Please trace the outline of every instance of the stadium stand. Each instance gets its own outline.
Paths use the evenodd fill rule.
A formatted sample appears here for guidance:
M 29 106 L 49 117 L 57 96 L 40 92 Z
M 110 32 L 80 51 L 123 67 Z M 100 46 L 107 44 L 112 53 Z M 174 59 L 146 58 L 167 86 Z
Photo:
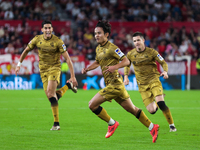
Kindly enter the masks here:
M 70 55 L 84 55 L 86 59 L 94 59 L 94 49 L 96 45 L 93 34 L 94 26 L 99 19 L 106 19 L 110 21 L 113 29 L 110 40 L 120 47 L 121 50 L 125 53 L 134 47 L 131 41 L 132 32 L 139 31 L 145 33 L 146 45 L 147 45 L 157 50 L 169 61 L 174 61 L 174 57 L 177 55 L 191 55 L 193 60 L 198 60 L 200 53 L 200 32 L 199 25 L 200 17 L 199 13 L 200 3 L 198 0 L 171 0 L 167 1 L 155 0 L 136 0 L 131 2 L 127 0 L 111 0 L 107 1 L 99 0 L 39 0 L 35 1 L 29 0 L 19 0 L 15 1 L 11 0 L 2 0 L 0 3 L 0 17 L 1 21 L 0 26 L 0 54 L 11 52 L 9 51 L 4 51 L 10 42 L 15 48 L 13 54 L 20 54 L 22 50 L 35 34 L 40 34 L 40 25 L 42 20 L 47 19 L 53 20 L 54 30 L 55 34 L 63 38 L 67 36 L 66 44 L 68 47 Z M 92 53 L 92 57 L 87 57 L 91 55 Z

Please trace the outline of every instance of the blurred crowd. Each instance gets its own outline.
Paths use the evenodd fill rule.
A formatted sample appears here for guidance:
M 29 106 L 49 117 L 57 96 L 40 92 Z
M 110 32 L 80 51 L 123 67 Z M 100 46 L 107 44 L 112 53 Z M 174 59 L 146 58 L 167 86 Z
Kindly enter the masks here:
M 137 22 L 172 22 L 176 21 L 185 22 L 183 21 L 192 22 L 200 22 L 200 0 L 136 0 L 132 1 L 128 0 L 109 0 L 107 1 L 101 0 L 38 0 L 34 1 L 30 0 L 0 0 L 0 20 L 23 20 L 24 24 L 13 29 L 9 29 L 3 26 L 0 27 L 0 53 L 21 54 L 29 41 L 37 34 L 41 34 L 40 29 L 36 30 L 33 30 L 27 26 L 25 22 L 28 20 L 42 20 L 46 19 L 53 20 L 62 20 L 56 12 L 55 4 L 59 5 L 62 10 L 62 13 L 66 14 L 68 20 L 72 22 L 74 26 L 69 30 L 62 29 L 59 33 L 54 33 L 62 39 L 68 48 L 69 55 L 84 55 L 87 60 L 95 60 L 95 48 L 97 44 L 95 41 L 93 31 L 89 26 L 90 22 L 102 19 L 106 19 L 112 22 L 130 22 L 128 21 Z M 177 28 L 170 26 L 165 33 L 160 32 L 158 27 L 150 27 L 144 30 L 145 40 L 146 46 L 154 48 L 168 61 L 175 61 L 175 56 L 190 55 L 195 60 L 200 56 L 200 30 L 195 30 L 191 28 L 188 32 L 185 27 Z M 122 27 L 120 30 L 112 30 L 110 37 L 110 41 L 114 43 L 125 53 L 126 53 L 134 47 L 132 40 L 132 31 L 127 31 L 127 29 Z M 37 49 L 36 49 L 30 53 L 37 53 Z

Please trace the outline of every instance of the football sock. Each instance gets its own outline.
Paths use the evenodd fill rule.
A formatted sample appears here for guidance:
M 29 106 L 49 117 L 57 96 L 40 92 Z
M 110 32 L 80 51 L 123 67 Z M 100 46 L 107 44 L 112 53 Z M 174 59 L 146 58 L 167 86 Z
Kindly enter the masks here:
M 171 126 L 174 126 L 175 128 L 174 122 L 173 124 L 169 124 L 169 128 Z
M 51 107 L 54 119 L 54 122 L 59 122 L 59 114 L 58 107 L 58 103 L 55 97 L 53 97 L 49 98 L 49 99 L 51 103 Z
M 105 109 L 102 107 L 100 106 L 95 110 L 92 112 L 94 113 L 100 118 L 108 123 L 109 122 L 111 118 L 107 113 Z
M 148 126 L 149 130 L 150 131 L 153 129 L 154 125 L 153 123 L 150 123 L 149 128 Z
M 166 119 L 169 124 L 173 124 L 174 123 L 173 120 L 170 110 L 167 106 L 166 106 L 164 101 L 160 101 L 157 103 L 159 107 L 162 111 Z
M 59 126 L 59 122 L 54 122 L 54 126 Z
M 140 108 L 136 115 L 136 117 L 141 123 L 147 127 L 149 127 L 151 123 L 151 122 L 145 114 Z
M 114 121 L 111 117 L 108 123 L 108 125 L 112 125 L 111 126 L 115 124 L 115 119 Z
M 58 98 L 58 100 L 63 96 L 68 89 L 69 89 L 67 85 L 64 85 L 63 87 L 56 91 L 56 94 Z

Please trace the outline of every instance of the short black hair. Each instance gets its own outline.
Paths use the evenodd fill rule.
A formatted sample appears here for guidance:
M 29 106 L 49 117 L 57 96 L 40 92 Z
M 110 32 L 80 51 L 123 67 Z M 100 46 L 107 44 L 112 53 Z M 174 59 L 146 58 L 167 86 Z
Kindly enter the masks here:
M 45 24 L 51 24 L 52 27 L 52 25 L 51 21 L 47 20 L 44 20 L 42 23 L 42 28 L 43 28 Z
M 138 32 L 138 31 L 134 33 L 132 37 L 140 36 L 140 37 L 144 39 L 144 35 L 140 32 Z
M 111 24 L 106 20 L 99 20 L 99 21 L 96 26 L 97 27 L 102 27 L 105 35 L 106 32 L 107 34 L 108 32 L 110 36 L 111 32 Z

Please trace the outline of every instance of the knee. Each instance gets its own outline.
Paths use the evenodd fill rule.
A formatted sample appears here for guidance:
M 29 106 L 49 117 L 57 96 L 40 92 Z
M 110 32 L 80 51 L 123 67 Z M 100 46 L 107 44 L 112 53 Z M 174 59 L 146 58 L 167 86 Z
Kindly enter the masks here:
M 154 114 L 157 112 L 158 108 L 157 106 L 155 109 L 153 108 L 147 111 L 149 111 L 149 113 Z
M 93 110 L 94 112 L 95 108 L 92 102 L 90 100 L 89 104 L 89 108 L 92 112 Z
M 168 109 L 168 108 L 165 103 L 164 101 L 160 101 L 156 103 L 158 104 L 158 105 L 161 110 L 164 111 Z
M 49 100 L 51 104 L 51 106 L 55 106 L 59 104 L 58 103 L 55 97 L 51 97 L 50 99 L 49 97 Z
M 54 95 L 49 89 L 47 92 L 47 97 L 49 98 L 54 97 Z

